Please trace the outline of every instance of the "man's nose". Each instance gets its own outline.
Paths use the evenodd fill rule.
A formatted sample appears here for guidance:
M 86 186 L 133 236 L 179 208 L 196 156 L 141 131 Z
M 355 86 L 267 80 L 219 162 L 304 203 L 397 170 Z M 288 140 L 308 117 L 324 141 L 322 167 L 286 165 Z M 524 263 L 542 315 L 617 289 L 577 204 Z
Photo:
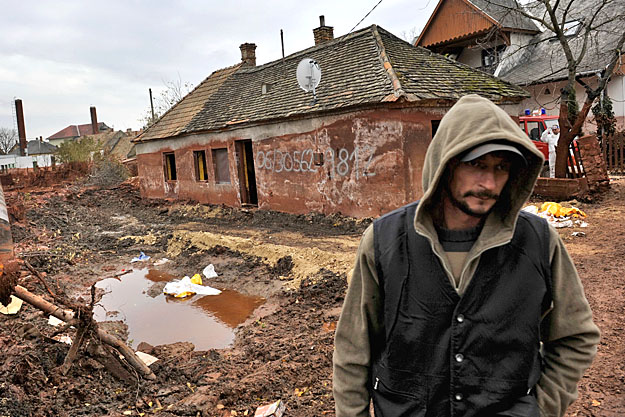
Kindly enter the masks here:
M 495 177 L 495 173 L 494 169 L 488 169 L 482 171 L 479 180 L 480 178 L 480 185 L 485 189 L 490 190 L 494 189 L 496 184 Z

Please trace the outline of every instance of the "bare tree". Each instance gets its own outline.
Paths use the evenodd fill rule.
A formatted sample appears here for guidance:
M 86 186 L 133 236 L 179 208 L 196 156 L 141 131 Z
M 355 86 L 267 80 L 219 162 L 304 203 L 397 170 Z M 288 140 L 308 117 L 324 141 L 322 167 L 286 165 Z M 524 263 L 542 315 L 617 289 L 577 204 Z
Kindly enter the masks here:
M 139 121 L 143 123 L 145 127 L 149 127 L 154 123 L 172 107 L 184 98 L 193 88 L 192 82 L 183 82 L 178 75 L 178 78 L 174 80 L 163 81 L 164 88 L 158 96 L 154 98 L 154 115 L 153 117 L 151 107 L 147 109 Z
M 0 127 L 0 154 L 5 155 L 9 152 L 18 141 L 18 137 L 16 129 L 11 129 L 3 127 Z
M 556 150 L 556 177 L 566 177 L 568 151 L 570 144 L 581 132 L 582 127 L 595 100 L 602 95 L 617 66 L 622 64 L 623 47 L 625 42 L 625 8 L 621 0 L 538 0 L 526 5 L 513 8 L 503 5 L 498 0 L 493 0 L 488 2 L 531 19 L 546 29 L 545 36 L 540 37 L 539 42 L 558 42 L 560 49 L 543 59 L 550 59 L 552 63 L 551 75 L 562 72 L 566 82 L 560 93 L 560 102 L 559 123 L 561 127 L 560 137 Z M 577 101 L 575 90 L 576 83 L 582 85 L 586 95 L 580 110 Z M 606 62 L 605 67 L 592 73 L 587 72 L 589 61 Z M 592 75 L 597 79 L 593 86 L 583 78 Z M 607 43 L 602 41 L 608 37 L 613 40 Z M 576 36 L 570 36 L 572 31 Z

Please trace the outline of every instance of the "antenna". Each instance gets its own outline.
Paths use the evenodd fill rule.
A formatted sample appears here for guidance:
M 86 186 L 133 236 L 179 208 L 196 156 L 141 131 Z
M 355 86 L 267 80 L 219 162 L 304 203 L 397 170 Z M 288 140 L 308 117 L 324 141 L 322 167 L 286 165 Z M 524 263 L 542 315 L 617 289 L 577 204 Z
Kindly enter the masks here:
M 299 85 L 304 91 L 313 93 L 313 100 L 311 104 L 313 106 L 316 102 L 316 88 L 319 84 L 321 77 L 321 70 L 319 64 L 315 60 L 308 58 L 304 58 L 299 62 L 296 73 L 297 80 Z
M 286 77 L 286 68 L 285 59 L 284 44 L 284 40 L 283 31 L 284 30 L 280 29 L 280 33 L 282 50 L 282 60 L 283 72 L 283 76 Z

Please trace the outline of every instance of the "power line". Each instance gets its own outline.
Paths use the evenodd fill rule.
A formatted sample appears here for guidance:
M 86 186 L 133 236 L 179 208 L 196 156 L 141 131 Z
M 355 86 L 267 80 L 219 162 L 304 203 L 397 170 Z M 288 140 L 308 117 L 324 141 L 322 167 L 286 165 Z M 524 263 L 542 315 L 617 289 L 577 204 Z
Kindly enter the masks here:
M 379 0 L 377 4 L 359 21 L 345 36 L 349 35 L 352 31 L 362 23 L 377 7 L 383 0 Z

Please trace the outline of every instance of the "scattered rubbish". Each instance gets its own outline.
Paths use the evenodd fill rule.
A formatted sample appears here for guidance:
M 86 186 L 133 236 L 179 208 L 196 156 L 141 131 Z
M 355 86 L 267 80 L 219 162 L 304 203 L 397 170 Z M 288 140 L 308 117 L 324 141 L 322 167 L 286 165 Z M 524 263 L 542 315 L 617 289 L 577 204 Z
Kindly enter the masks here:
M 583 232 L 574 232 L 573 231 L 572 236 L 579 237 L 584 237 L 587 235 Z
M 0 313 L 4 314 L 5 315 L 13 315 L 17 313 L 21 308 L 23 301 L 19 298 L 12 295 L 11 296 L 11 302 L 6 306 L 0 304 Z
M 143 252 L 140 252 L 140 256 L 134 258 L 129 262 L 133 263 L 135 262 L 146 261 L 150 259 L 150 256 L 145 255 Z
M 221 293 L 220 290 L 207 286 L 203 286 L 200 274 L 195 274 L 192 279 L 187 276 L 183 277 L 182 280 L 170 282 L 164 287 L 163 291 L 165 294 L 173 296 L 177 298 L 184 298 L 195 294 L 204 295 L 217 295 Z
M 576 225 L 580 227 L 586 227 L 589 225 L 580 218 L 586 218 L 586 214 L 582 211 L 575 207 L 566 208 L 555 202 L 544 202 L 540 208 L 533 205 L 530 205 L 522 209 L 523 211 L 535 214 L 547 220 L 547 222 L 556 228 L 572 227 Z M 573 217 L 575 221 L 572 220 Z
M 568 208 L 564 207 L 557 203 L 553 202 L 544 202 L 538 212 L 546 212 L 556 217 L 568 217 L 566 216 L 575 217 L 586 217 L 585 213 L 575 207 Z
M 166 258 L 162 258 L 154 262 L 154 263 L 155 266 L 159 266 L 164 264 L 168 262 L 170 262 L 170 260 Z
M 57 335 L 52 338 L 53 339 L 63 343 L 70 345 L 73 343 L 71 338 L 69 336 L 65 335 Z
M 159 360 L 159 359 L 153 356 L 143 352 L 139 351 L 135 352 L 135 353 L 143 363 L 147 366 L 149 366 Z
M 282 417 L 284 413 L 285 409 L 285 405 L 283 401 L 279 400 L 274 403 L 262 406 L 257 409 L 253 417 Z
M 203 275 L 208 279 L 217 277 L 218 275 L 216 272 L 214 267 L 213 264 L 210 264 L 206 266 L 203 271 Z
M 50 315 L 49 317 L 48 324 L 57 327 L 55 326 L 63 325 L 66 323 L 54 316 Z

